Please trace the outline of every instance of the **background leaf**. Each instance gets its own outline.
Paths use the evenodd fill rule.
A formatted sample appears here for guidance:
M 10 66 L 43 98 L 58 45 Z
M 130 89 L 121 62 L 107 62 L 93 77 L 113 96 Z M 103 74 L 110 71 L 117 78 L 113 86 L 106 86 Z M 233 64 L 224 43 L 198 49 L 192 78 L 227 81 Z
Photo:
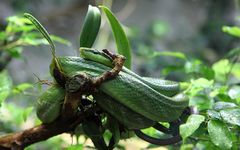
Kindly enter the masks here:
M 106 15 L 111 26 L 114 36 L 117 47 L 118 53 L 126 57 L 127 58 L 124 65 L 128 68 L 130 69 L 131 67 L 131 49 L 128 40 L 124 31 L 121 25 L 117 19 L 113 14 L 108 8 L 104 6 L 100 6 Z
M 213 106 L 214 109 L 218 111 L 224 109 L 232 108 L 236 108 L 238 106 L 234 103 L 228 102 L 216 102 Z
M 156 51 L 154 51 L 151 57 L 165 56 L 174 57 L 185 60 L 187 59 L 184 53 L 178 52 L 164 51 L 160 52 Z
M 208 123 L 208 132 L 212 142 L 217 146 L 222 149 L 230 149 L 232 146 L 232 137 L 231 133 L 226 125 L 222 122 L 218 120 L 210 120 Z
M 98 34 L 101 23 L 101 14 L 98 8 L 93 6 L 89 5 L 87 14 L 86 15 L 83 26 L 80 37 L 80 47 L 86 47 L 91 48 Z
M 185 139 L 194 133 L 194 131 L 196 131 L 199 127 L 201 123 L 205 120 L 205 117 L 201 115 L 197 115 L 193 114 L 194 115 L 189 116 L 189 118 L 188 118 L 186 123 L 181 125 L 180 128 L 180 133 L 183 139 Z
M 240 109 L 229 109 L 225 110 L 221 110 L 220 113 L 221 116 L 224 121 L 226 121 L 226 122 L 231 124 L 240 126 Z
M 11 78 L 10 80 L 8 73 L 6 72 L 8 71 L 4 71 L 0 72 L 0 80 L 1 78 L 0 83 L 0 107 L 1 105 L 1 104 L 7 97 L 9 95 L 12 84 Z
M 12 89 L 13 94 L 19 94 L 23 92 L 28 89 L 33 88 L 34 88 L 33 84 L 27 83 L 22 83 L 18 85 Z
M 236 26 L 231 27 L 229 26 L 223 26 L 222 29 L 222 31 L 228 34 L 236 37 L 240 37 L 240 28 Z

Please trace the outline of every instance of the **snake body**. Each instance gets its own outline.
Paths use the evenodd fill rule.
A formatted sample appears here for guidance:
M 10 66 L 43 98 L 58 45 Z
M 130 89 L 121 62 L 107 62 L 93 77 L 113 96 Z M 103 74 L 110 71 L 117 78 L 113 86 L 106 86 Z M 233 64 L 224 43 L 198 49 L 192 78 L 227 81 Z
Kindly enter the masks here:
M 146 79 L 148 78 L 143 78 L 144 82 L 132 75 L 133 72 L 129 73 L 130 70 L 126 71 L 122 70 L 116 78 L 105 82 L 100 85 L 99 90 L 116 100 L 123 105 L 147 118 L 157 122 L 162 121 L 170 122 L 176 119 L 180 116 L 182 111 L 188 106 L 188 99 L 182 94 L 171 97 L 162 94 L 150 86 L 156 86 L 156 84 L 145 84 L 152 81 Z M 98 76 L 104 72 L 111 70 L 111 68 L 102 64 L 98 63 L 94 61 L 88 60 L 78 57 L 58 57 L 58 62 L 65 74 L 69 76 L 73 76 L 82 72 L 94 77 Z M 169 89 L 169 85 L 168 83 L 165 90 L 167 91 L 173 89 Z M 164 84 L 161 84 L 160 87 L 164 88 Z M 174 87 L 175 91 L 180 89 L 177 89 Z

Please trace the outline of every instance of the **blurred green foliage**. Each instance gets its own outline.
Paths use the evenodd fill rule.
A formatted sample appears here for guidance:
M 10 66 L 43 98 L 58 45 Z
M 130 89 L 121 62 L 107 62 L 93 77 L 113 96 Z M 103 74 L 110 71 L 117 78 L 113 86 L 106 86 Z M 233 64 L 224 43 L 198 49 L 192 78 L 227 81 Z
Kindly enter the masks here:
M 41 122 L 35 117 L 34 101 L 26 101 L 25 99 L 29 100 L 35 98 L 39 95 L 40 91 L 36 89 L 36 84 L 32 83 L 23 83 L 17 84 L 13 83 L 12 79 L 7 70 L 7 66 L 12 59 L 18 59 L 22 57 L 22 52 L 26 46 L 33 46 L 44 45 L 49 44 L 39 33 L 35 31 L 35 27 L 29 22 L 29 20 L 21 16 L 12 16 L 7 18 L 7 23 L 6 27 L 2 30 L 0 30 L 0 93 L 0 135 L 6 135 L 4 134 L 20 131 L 26 128 L 26 126 L 39 124 Z M 46 143 L 42 146 L 38 146 L 42 144 L 40 144 L 27 148 L 30 149 L 36 149 L 36 147 L 39 147 L 48 149 L 58 143 L 59 147 L 55 149 L 59 149 L 61 144 L 65 144 L 61 138 L 53 138 Z M 63 44 L 69 45 L 69 42 L 57 36 L 52 35 L 51 37 L 54 41 L 59 42 Z M 14 100 L 13 97 L 17 97 L 17 101 Z
M 194 106 L 198 108 L 199 114 L 190 116 L 185 124 L 181 125 L 180 132 L 183 138 L 183 143 L 173 146 L 168 146 L 169 149 L 180 149 L 184 150 L 191 149 L 239 149 L 240 145 L 240 141 L 239 137 L 240 133 L 240 67 L 239 59 L 240 49 L 239 46 L 231 50 L 223 58 L 212 64 L 208 64 L 204 61 L 198 58 L 193 57 L 178 51 L 157 51 L 151 46 L 151 40 L 161 37 L 168 33 L 168 27 L 165 23 L 155 22 L 152 26 L 150 35 L 147 35 L 146 38 L 151 37 L 145 42 L 139 43 L 133 46 L 138 50 L 133 51 L 137 58 L 145 60 L 145 64 L 141 74 L 146 75 L 150 75 L 152 71 L 160 66 L 161 70 L 158 75 L 162 78 L 172 78 L 190 83 L 191 85 L 186 91 L 190 99 L 190 106 Z M 0 113 L 0 129 L 2 134 L 13 132 L 21 130 L 24 123 L 29 119 L 35 124 L 39 123 L 35 116 L 33 117 L 34 110 L 33 106 L 21 107 L 16 105 L 12 102 L 7 102 L 6 99 L 17 94 L 22 94 L 29 90 L 33 90 L 34 85 L 30 83 L 24 83 L 14 86 L 4 64 L 0 73 Z M 5 30 L 0 32 L 0 56 L 6 57 L 5 52 L 9 58 L 19 58 L 22 54 L 23 46 L 35 46 L 48 43 L 36 32 L 34 32 L 34 27 L 24 18 L 15 16 L 8 18 L 8 24 Z M 71 150 L 84 148 L 84 142 L 74 145 L 69 146 L 62 138 L 54 137 L 46 142 L 33 145 L 26 149 L 58 149 L 65 148 Z M 221 29 L 226 33 L 236 38 L 240 38 L 240 28 L 235 26 L 233 27 L 225 26 Z M 156 132 L 152 127 L 143 131 L 148 134 L 157 137 L 163 137 L 163 134 Z M 62 43 L 69 44 L 68 42 L 58 37 L 52 36 L 54 40 Z M 105 133 L 105 138 L 110 140 L 110 133 Z M 148 148 L 157 146 L 149 145 Z M 1 64 L 7 61 L 0 61 Z M 120 145 L 120 147 L 124 149 L 124 146 Z

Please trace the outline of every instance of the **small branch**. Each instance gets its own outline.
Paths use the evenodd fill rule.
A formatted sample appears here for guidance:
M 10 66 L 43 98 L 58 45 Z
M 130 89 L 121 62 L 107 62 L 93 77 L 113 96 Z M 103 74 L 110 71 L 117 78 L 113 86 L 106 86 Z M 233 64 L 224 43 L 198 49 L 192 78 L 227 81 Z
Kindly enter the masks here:
M 104 72 L 103 74 L 99 76 L 94 79 L 93 79 L 92 83 L 94 87 L 96 87 L 103 83 L 104 82 L 111 79 L 115 78 L 119 73 L 122 69 L 123 66 L 126 59 L 125 57 L 121 55 L 117 55 L 112 53 L 106 49 L 101 50 L 112 59 L 112 64 L 113 62 L 114 67 L 109 71 Z

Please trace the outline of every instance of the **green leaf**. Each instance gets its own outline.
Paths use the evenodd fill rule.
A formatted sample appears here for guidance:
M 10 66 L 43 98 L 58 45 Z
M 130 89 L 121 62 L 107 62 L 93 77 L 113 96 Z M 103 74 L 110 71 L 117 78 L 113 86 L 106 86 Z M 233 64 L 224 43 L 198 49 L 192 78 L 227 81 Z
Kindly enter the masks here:
M 226 125 L 222 122 L 218 120 L 210 120 L 208 123 L 208 132 L 212 142 L 217 146 L 222 149 L 230 149 L 232 146 L 232 137 L 231 133 Z
M 13 48 L 7 50 L 7 51 L 12 57 L 16 58 L 20 58 L 22 53 L 23 49 L 22 47 L 15 47 Z
M 87 14 L 86 15 L 83 26 L 80 37 L 80 47 L 84 47 L 91 48 L 98 34 L 101 23 L 101 14 L 98 8 L 93 6 L 89 5 Z
M 240 98 L 240 86 L 235 86 L 231 87 L 232 88 L 228 91 L 228 95 L 233 99 L 235 99 Z
M 209 96 L 210 94 L 210 97 L 214 97 L 220 94 L 226 94 L 228 90 L 228 86 L 217 86 L 219 85 L 213 87 L 214 89 L 210 92 Z
M 184 53 L 178 52 L 163 51 L 162 52 L 154 51 L 153 50 L 153 54 L 150 56 L 152 57 L 165 56 L 174 57 L 185 60 L 187 59 Z
M 3 71 L 1 72 L 0 73 L 0 80 L 1 78 L 0 83 L 0 92 L 7 90 L 9 90 L 11 88 L 12 84 L 12 82 L 10 78 L 9 79 L 9 75 L 7 71 Z
M 191 82 L 193 86 L 198 87 L 207 88 L 212 86 L 214 82 L 213 80 L 208 80 L 204 78 L 198 78 L 200 79 L 192 80 Z
M 194 115 L 189 116 L 186 123 L 181 125 L 180 126 L 180 135 L 181 135 L 183 139 L 185 139 L 191 135 L 198 129 L 200 125 L 205 119 L 205 117 L 201 115 L 197 115 L 193 114 Z
M 16 86 L 18 87 L 15 87 L 19 90 L 23 91 L 30 88 L 33 88 L 33 85 L 30 83 L 22 83 Z
M 159 135 L 156 131 L 156 129 L 152 127 L 148 128 L 142 130 L 143 132 L 144 133 L 150 136 L 154 137 L 155 135 L 155 137 Z
M 213 109 L 217 110 L 218 111 L 224 109 L 232 108 L 236 108 L 238 106 L 234 103 L 228 102 L 218 102 L 213 105 Z
M 23 17 L 17 16 L 11 16 L 7 18 L 7 19 L 8 24 L 5 31 L 7 32 L 5 33 L 9 33 L 24 32 L 29 32 L 33 30 L 34 30 L 34 26 L 28 24 L 30 24 L 30 21 L 27 19 Z
M 237 78 L 239 79 L 240 77 L 240 63 L 234 63 L 234 65 L 232 65 L 233 67 L 231 71 L 231 74 Z
M 182 144 L 180 148 L 180 150 L 193 150 L 194 149 L 194 145 L 192 144 Z
M 66 148 L 65 150 L 83 150 L 83 145 L 81 144 L 75 144 L 77 145 L 72 145 Z
M 7 38 L 7 36 L 6 32 L 0 31 L 0 41 L 2 41 Z
M 14 125 L 20 126 L 20 124 L 21 126 L 23 122 L 24 124 L 24 120 L 23 116 L 24 117 L 26 118 L 29 111 L 30 110 L 28 110 L 13 103 L 3 103 L 2 111 L 6 113 L 2 113 L 1 120 L 4 122 L 10 122 L 14 121 Z M 24 114 L 25 111 L 25 116 Z
M 12 92 L 14 93 L 12 94 L 18 94 L 26 90 L 34 87 L 32 84 L 28 83 L 23 83 L 21 84 L 20 84 L 13 88 Z
M 221 110 L 220 113 L 221 116 L 224 121 L 231 124 L 240 126 L 240 109 L 229 109 L 225 110 Z
M 225 81 L 228 74 L 231 69 L 231 65 L 228 59 L 224 59 L 219 61 L 215 63 L 214 63 L 212 67 L 215 73 L 215 78 L 216 80 L 224 82 Z
M 52 51 L 53 56 L 55 56 L 55 46 L 48 32 L 47 31 L 35 17 L 30 14 L 26 13 L 24 13 L 24 16 L 32 22 L 32 23 L 43 36 L 49 43 Z
M 207 112 L 208 116 L 212 118 L 212 119 L 216 119 L 221 120 L 221 116 L 220 116 L 219 112 L 218 112 L 214 110 L 207 110 Z
M 0 107 L 3 101 L 4 102 L 10 93 L 9 91 L 4 91 L 0 92 Z
M 201 110 L 211 109 L 214 102 L 213 98 L 210 97 L 206 94 L 197 94 L 192 97 L 190 97 L 189 105 L 192 106 L 196 106 L 198 110 L 202 111 Z
M 126 57 L 125 66 L 130 69 L 131 67 L 131 49 L 129 43 L 129 42 L 125 33 L 121 25 L 117 19 L 113 14 L 108 8 L 104 6 L 100 6 L 106 15 L 111 26 L 114 36 L 117 47 L 118 53 Z
M 107 119 L 109 128 L 110 132 L 111 130 L 113 142 L 112 144 L 114 144 L 110 146 L 114 147 L 118 145 L 117 144 L 119 143 L 120 138 L 120 134 L 119 125 L 118 121 L 114 118 L 110 116 L 109 115 Z
M 221 149 L 216 146 L 210 141 L 206 141 L 200 140 L 202 141 L 199 141 L 196 145 L 195 149 L 198 150 L 219 150 Z
M 0 107 L 1 105 L 1 104 L 8 96 L 9 95 L 12 84 L 11 78 L 10 80 L 8 73 L 6 72 L 8 71 L 4 71 L 0 72 L 0 80 L 1 78 L 0 83 Z
M 165 22 L 164 22 L 157 21 L 153 23 L 151 28 L 152 34 L 158 38 L 160 38 L 165 35 L 166 35 L 167 32 L 168 34 L 169 28 L 168 29 L 169 26 L 170 25 Z
M 23 118 L 24 122 L 26 121 L 28 116 L 30 115 L 33 110 L 33 107 L 27 107 L 29 108 L 25 108 L 22 113 Z
M 214 70 L 206 65 L 200 60 L 196 59 L 192 59 L 194 60 L 190 60 L 186 62 L 184 68 L 186 72 L 186 73 L 190 73 L 194 75 L 194 76 L 197 75 L 200 77 L 206 78 L 209 79 L 213 79 L 214 77 Z
M 107 149 L 107 146 L 103 138 L 103 134 L 100 126 L 95 122 L 93 121 L 95 120 L 85 120 L 82 124 L 82 128 L 85 134 L 91 139 L 94 144 L 94 145 L 96 148 L 97 149 Z
M 223 26 L 222 29 L 222 31 L 228 34 L 236 37 L 240 37 L 240 28 L 236 26 L 231 27 L 229 26 Z

